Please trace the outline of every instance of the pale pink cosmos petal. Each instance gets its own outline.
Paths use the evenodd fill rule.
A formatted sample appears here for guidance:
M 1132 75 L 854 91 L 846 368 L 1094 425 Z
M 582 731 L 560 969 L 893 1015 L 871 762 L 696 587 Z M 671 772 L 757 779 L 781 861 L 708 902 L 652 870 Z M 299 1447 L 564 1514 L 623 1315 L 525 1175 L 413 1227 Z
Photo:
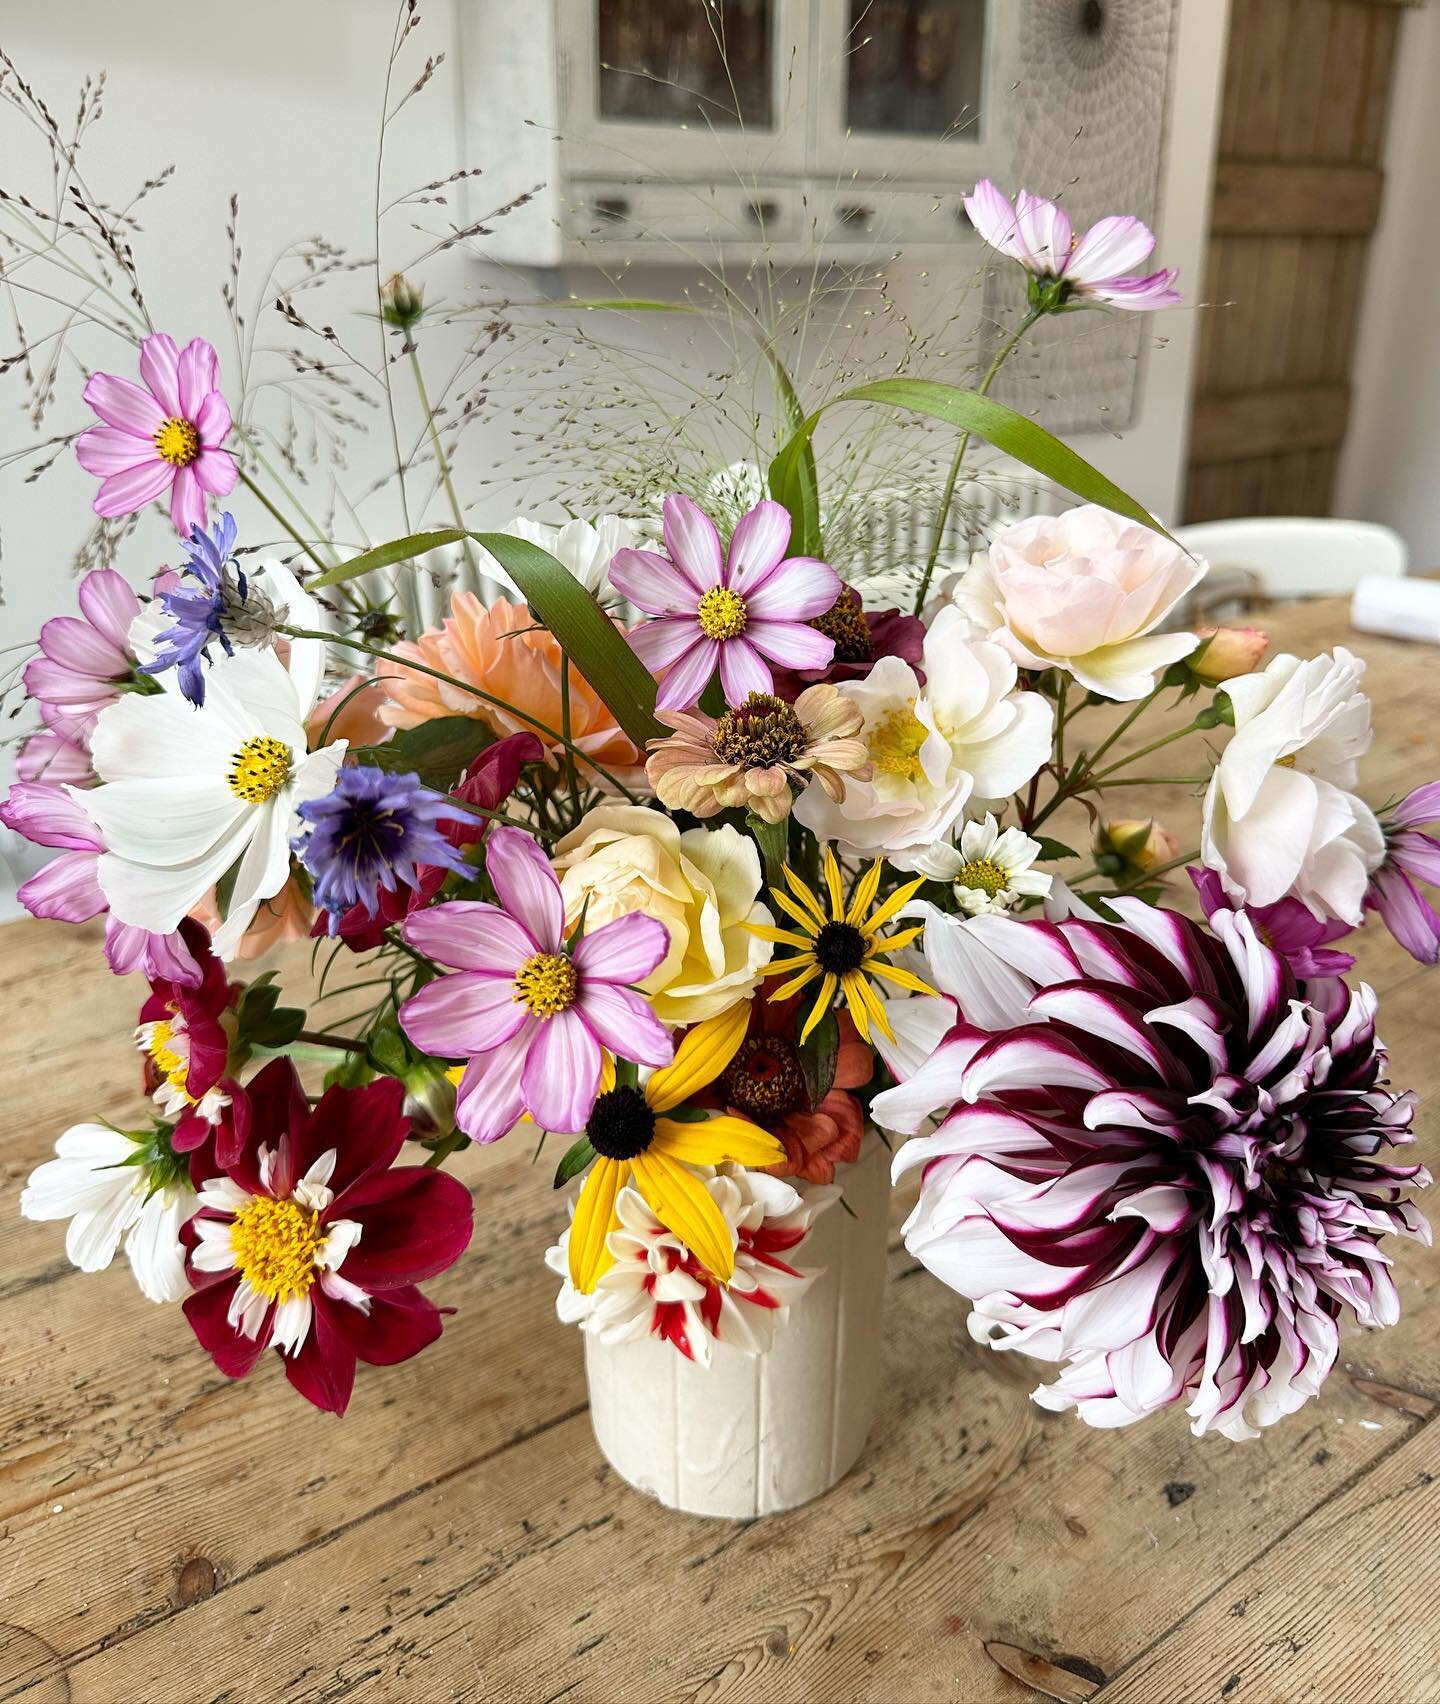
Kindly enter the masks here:
M 754 621 L 747 624 L 745 639 L 761 654 L 784 667 L 792 669 L 823 669 L 829 665 L 834 655 L 834 640 L 801 622 L 769 621 Z
M 166 333 L 155 333 L 142 340 L 139 358 L 139 368 L 142 379 L 152 395 L 170 418 L 193 420 L 193 415 L 182 406 L 178 370 L 179 355 L 174 339 Z
M 16 759 L 16 774 L 22 780 L 39 782 L 54 787 L 67 784 L 84 787 L 95 780 L 86 749 L 64 731 L 47 728 L 24 741 Z
M 620 1058 L 657 1067 L 670 1063 L 673 1057 L 673 1041 L 645 998 L 629 989 L 604 982 L 587 981 L 583 984 L 575 1008 L 602 1045 Z
M 632 648 L 651 673 L 656 673 L 674 663 L 690 648 L 705 641 L 693 616 L 663 617 L 637 625 L 627 636 Z
M 1164 269 L 1144 277 L 1111 280 L 1108 284 L 1086 286 L 1085 294 L 1113 306 L 1133 311 L 1153 311 L 1183 304 L 1183 297 L 1173 286 L 1178 274 L 1178 269 Z
M 803 621 L 830 611 L 840 594 L 842 582 L 831 566 L 814 558 L 794 557 L 786 559 L 759 587 L 745 593 L 747 615 L 752 619 L 775 619 L 793 621 Z
M 87 575 L 79 587 L 78 601 L 86 619 L 129 662 L 129 630 L 141 607 L 139 599 L 127 580 L 113 569 L 98 569 Z
M 426 985 L 402 1004 L 397 1015 L 404 1032 L 425 1052 L 440 1058 L 455 1058 L 493 1051 L 520 1031 L 529 1016 L 528 1008 L 515 998 L 513 980 L 459 970 Z
M 767 499 L 760 502 L 740 519 L 733 532 L 726 563 L 725 584 L 748 601 L 770 578 L 783 561 L 790 537 L 792 524 L 790 514 L 780 503 Z
M 202 446 L 213 448 L 221 445 L 233 427 L 231 413 L 223 395 L 217 390 L 212 390 L 203 400 L 194 421 Z
M 555 953 L 562 948 L 564 936 L 564 906 L 559 883 L 541 846 L 529 835 L 514 827 L 498 826 L 489 831 L 485 864 L 501 906 L 520 924 L 540 952 Z
M 41 628 L 39 642 L 45 656 L 66 669 L 95 680 L 108 680 L 126 675 L 129 670 L 129 658 L 125 651 L 96 630 L 89 621 L 76 617 L 62 616 L 49 619 Z
M 744 637 L 728 640 L 720 648 L 720 666 L 721 678 L 727 702 L 732 705 L 742 705 L 750 693 L 766 694 L 773 691 L 774 681 L 770 670 L 759 653 Z
M 401 931 L 407 942 L 436 962 L 456 968 L 512 977 L 537 948 L 520 925 L 496 906 L 476 901 L 449 901 L 411 914 L 405 920 Z
M 83 432 L 75 441 L 75 455 L 83 469 L 98 477 L 103 478 L 157 460 L 153 438 L 141 437 L 120 427 L 98 425 Z
M 123 924 L 111 915 L 106 922 L 105 956 L 112 972 L 118 976 L 140 972 L 152 980 L 164 979 L 184 986 L 197 986 L 203 981 L 203 969 L 194 959 L 181 933 L 154 934 L 131 925 Z
M 208 447 L 202 449 L 189 470 L 201 488 L 213 496 L 224 496 L 234 489 L 239 477 L 237 464 L 229 452 L 217 448 Z
M 536 1023 L 527 1012 L 525 1026 L 500 1047 L 470 1060 L 462 1077 L 457 1094 L 456 1121 L 459 1128 L 478 1143 L 491 1143 L 506 1135 L 519 1121 L 527 1109 L 520 1083 Z
M 701 638 L 681 656 L 666 675 L 657 692 L 656 709 L 686 709 L 695 706 L 714 674 L 721 649 L 720 642 Z
M 638 983 L 655 970 L 665 956 L 669 943 L 669 930 L 659 919 L 638 912 L 621 916 L 584 935 L 571 954 L 573 964 L 588 983 L 597 980 L 622 984 Z
M 83 806 L 61 787 L 22 779 L 14 784 L 0 806 L 0 821 L 32 843 L 71 850 L 103 851 L 103 839 Z
M 1142 221 L 1132 216 L 1109 216 L 1098 221 L 1077 241 L 1064 272 L 1072 283 L 1088 285 L 1106 283 L 1133 272 L 1148 258 L 1155 245 L 1154 235 Z
M 191 340 L 180 354 L 178 361 L 178 415 L 198 425 L 202 407 L 214 392 L 218 381 L 218 358 L 214 347 L 204 339 L 196 338 Z M 219 439 L 208 439 L 210 443 Z
M 1017 196 L 1015 205 L 1021 243 L 1030 256 L 1033 269 L 1056 276 L 1063 273 L 1070 254 L 1072 230 L 1068 215 L 1054 203 L 1022 189 Z
M 188 538 L 195 528 L 204 526 L 206 518 L 205 494 L 196 471 L 196 464 L 176 469 L 171 490 L 170 510 L 172 523 L 180 536 Z
M 95 672 L 78 673 L 73 669 L 60 666 L 48 657 L 39 655 L 26 664 L 23 677 L 28 695 L 53 713 L 85 716 L 112 702 L 117 695 L 111 681 L 128 670 L 109 669 L 98 676 Z M 77 730 L 72 727 L 64 730 L 73 735 Z
M 1368 902 L 1379 914 L 1386 927 L 1400 945 L 1419 963 L 1434 965 L 1440 958 L 1440 917 L 1401 869 L 1385 868 L 1376 873 L 1371 882 Z
M 154 461 L 139 465 L 127 471 L 114 474 L 104 480 L 92 505 L 95 512 L 103 517 L 113 518 L 131 514 L 162 496 L 175 476 L 175 468 L 157 457 Z
M 1012 259 L 1028 264 L 1029 256 L 1020 241 L 1015 207 L 989 179 L 978 182 L 972 194 L 963 198 L 966 212 L 976 233 L 989 245 Z
M 33 916 L 73 923 L 82 922 L 101 914 L 107 909 L 107 902 L 96 878 L 97 851 L 65 851 L 18 888 L 16 898 Z
M 688 614 L 693 617 L 701 594 L 686 576 L 667 558 L 648 550 L 625 548 L 616 552 L 610 568 L 610 582 L 621 594 L 638 608 L 657 616 Z
M 538 1126 L 563 1134 L 574 1134 L 584 1129 L 598 1093 L 601 1068 L 601 1046 L 578 1010 L 573 1008 L 539 1022 L 522 1071 L 521 1086 L 526 1107 Z
M 1440 886 L 1440 841 L 1417 830 L 1407 830 L 1393 837 L 1389 842 L 1388 855 L 1391 862 L 1414 879 Z
M 1391 820 L 1395 826 L 1405 828 L 1414 827 L 1433 821 L 1440 821 L 1440 779 L 1422 785 L 1411 792 L 1397 805 L 1391 815 Z
M 722 582 L 722 556 L 719 537 L 713 523 L 691 499 L 679 494 L 671 494 L 663 504 L 663 532 L 669 558 L 696 590 L 702 592 Z
M 166 420 L 166 414 L 154 397 L 142 385 L 116 375 L 98 373 L 91 376 L 84 387 L 83 398 L 106 424 L 130 432 L 148 444 L 154 454 L 154 437 Z

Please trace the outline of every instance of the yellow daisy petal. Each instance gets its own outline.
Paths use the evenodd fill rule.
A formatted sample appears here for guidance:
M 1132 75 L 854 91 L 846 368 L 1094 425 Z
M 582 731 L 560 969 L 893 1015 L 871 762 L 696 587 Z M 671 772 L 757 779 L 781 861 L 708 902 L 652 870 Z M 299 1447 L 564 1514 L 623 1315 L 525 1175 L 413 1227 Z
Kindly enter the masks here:
M 584 1181 L 570 1228 L 568 1248 L 570 1278 L 575 1289 L 588 1294 L 615 1259 L 607 1247 L 607 1237 L 616 1222 L 615 1203 L 620 1190 L 628 1180 L 630 1165 L 599 1155 Z
M 791 866 L 787 863 L 782 868 L 785 880 L 797 899 L 810 911 L 816 924 L 822 924 L 827 920 L 815 892 L 797 876 Z
M 780 1001 L 788 998 L 820 975 L 820 967 L 811 956 L 803 971 L 791 980 L 772 990 L 769 995 L 770 1001 Z M 788 970 L 801 961 L 792 959 L 784 961 L 783 968 Z
M 893 953 L 909 945 L 924 932 L 925 924 L 918 924 L 913 927 L 900 930 L 889 936 L 878 937 L 872 942 L 870 950 L 872 954 Z
M 831 905 L 830 918 L 837 920 L 842 919 L 845 914 L 843 880 L 841 871 L 832 848 L 827 845 L 825 849 L 824 866 L 824 874 Z
M 863 977 L 859 977 L 860 998 L 868 1009 L 872 1023 L 885 1037 L 893 1042 L 895 1038 L 883 1005 L 874 986 Z
M 923 875 L 904 885 L 889 896 L 866 921 L 867 932 L 874 933 L 897 914 L 921 888 L 927 879 Z
M 813 944 L 814 935 L 802 935 L 792 931 L 755 924 L 748 924 L 743 925 L 749 933 L 758 938 L 778 943 L 797 947 L 807 952 Z
M 870 1014 L 862 996 L 865 980 L 852 972 L 842 977 L 840 985 L 852 1019 L 862 1040 L 869 1043 Z
M 656 1113 L 666 1112 L 680 1105 L 716 1078 L 730 1062 L 744 1038 L 749 1021 L 749 1001 L 741 1000 L 722 1013 L 691 1027 L 678 1046 L 672 1064 L 655 1072 L 644 1086 L 646 1104 Z
M 827 972 L 824 977 L 819 995 L 800 1033 L 800 1040 L 802 1045 L 821 1019 L 833 1000 L 837 985 L 837 977 L 832 973 Z M 777 990 L 775 998 L 781 991 Z
M 734 1241 L 726 1220 L 700 1178 L 686 1167 L 651 1147 L 632 1160 L 636 1185 L 659 1220 L 722 1282 L 728 1282 L 734 1272 Z
M 811 940 L 822 925 L 822 920 L 816 918 L 810 912 L 781 890 L 771 888 L 770 894 L 777 906 L 795 921 Z
M 866 966 L 869 974 L 886 979 L 896 985 L 916 993 L 935 996 L 938 992 L 922 979 L 907 970 L 883 962 L 875 961 Z
M 662 1153 L 674 1160 L 694 1165 L 718 1165 L 728 1161 L 750 1168 L 772 1165 L 784 1159 L 786 1150 L 773 1135 L 743 1118 L 725 1114 L 690 1123 L 658 1117 L 650 1152 Z
M 882 860 L 876 859 L 856 883 L 844 920 L 853 926 L 859 925 L 873 903 L 878 890 L 883 866 Z

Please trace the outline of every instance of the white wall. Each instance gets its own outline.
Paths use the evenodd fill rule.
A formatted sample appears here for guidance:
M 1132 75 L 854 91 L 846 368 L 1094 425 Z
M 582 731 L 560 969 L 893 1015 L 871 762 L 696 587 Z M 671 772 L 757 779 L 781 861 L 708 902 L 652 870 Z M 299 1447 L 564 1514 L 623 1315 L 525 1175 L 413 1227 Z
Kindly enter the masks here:
M 1371 245 L 1360 332 L 1352 374 L 1353 396 L 1351 419 L 1338 473 L 1335 513 L 1392 525 L 1408 541 L 1413 569 L 1440 567 L 1440 362 L 1440 221 L 1436 217 L 1440 146 L 1440 5 L 1432 3 L 1403 14 L 1385 159 L 1386 183 L 1379 225 Z

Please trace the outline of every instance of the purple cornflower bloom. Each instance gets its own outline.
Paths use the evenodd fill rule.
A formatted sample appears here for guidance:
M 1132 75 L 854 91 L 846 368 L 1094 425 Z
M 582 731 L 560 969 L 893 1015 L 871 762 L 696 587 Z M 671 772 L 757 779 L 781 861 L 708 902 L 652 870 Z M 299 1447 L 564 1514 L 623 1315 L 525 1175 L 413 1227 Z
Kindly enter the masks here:
M 1384 859 L 1372 875 L 1364 905 L 1378 912 L 1384 924 L 1402 947 L 1421 963 L 1435 964 L 1440 957 L 1440 914 L 1416 886 L 1416 881 L 1440 885 L 1440 840 L 1419 830 L 1419 825 L 1440 820 L 1440 779 L 1417 788 L 1398 804 L 1384 825 L 1386 844 Z
M 393 893 L 401 883 L 416 887 L 420 881 L 418 865 L 442 867 L 458 874 L 475 873 L 439 825 L 441 818 L 468 819 L 468 814 L 423 784 L 416 773 L 393 774 L 371 765 L 353 764 L 343 767 L 330 794 L 303 802 L 296 811 L 308 827 L 291 845 L 314 879 L 313 895 L 316 906 L 328 913 L 328 933 L 335 936 L 345 912 L 360 904 L 372 917 L 378 909 L 380 889 Z
M 202 663 L 210 663 L 209 643 L 217 639 L 226 655 L 233 655 L 235 638 L 243 644 L 269 641 L 276 614 L 268 599 L 257 594 L 254 608 L 247 608 L 252 589 L 233 555 L 237 528 L 233 517 L 226 512 L 208 532 L 198 525 L 192 530 L 190 553 L 180 573 L 194 580 L 194 588 L 183 583 L 159 594 L 158 602 L 175 624 L 156 634 L 154 659 L 139 666 L 140 672 L 153 675 L 175 667 L 182 695 L 198 709 L 205 701 L 205 681 Z

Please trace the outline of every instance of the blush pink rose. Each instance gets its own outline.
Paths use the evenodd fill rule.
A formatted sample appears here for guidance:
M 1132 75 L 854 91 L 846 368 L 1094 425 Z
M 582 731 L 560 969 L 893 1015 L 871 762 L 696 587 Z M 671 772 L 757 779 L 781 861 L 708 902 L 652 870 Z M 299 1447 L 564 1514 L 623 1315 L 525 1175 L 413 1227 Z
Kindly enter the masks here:
M 1085 505 L 1056 516 L 1035 516 L 1005 528 L 990 544 L 988 562 L 969 572 L 956 590 L 956 601 L 983 634 L 1004 647 L 1022 668 L 1060 668 L 1093 692 L 1115 700 L 1136 700 L 1151 692 L 1162 669 L 1188 655 L 1198 643 L 1195 634 L 1155 632 L 1209 567 L 1158 532 L 1097 506 Z

